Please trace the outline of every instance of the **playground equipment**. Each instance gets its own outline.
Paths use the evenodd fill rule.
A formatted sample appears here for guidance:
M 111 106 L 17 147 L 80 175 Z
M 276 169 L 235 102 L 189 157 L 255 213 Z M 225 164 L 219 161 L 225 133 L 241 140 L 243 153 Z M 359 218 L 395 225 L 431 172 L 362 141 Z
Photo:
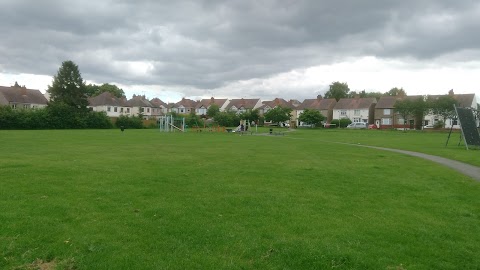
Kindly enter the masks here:
M 158 119 L 159 129 L 162 132 L 173 132 L 178 131 L 185 132 L 185 118 L 181 117 L 176 117 L 176 118 L 171 115 L 167 116 L 162 116 Z

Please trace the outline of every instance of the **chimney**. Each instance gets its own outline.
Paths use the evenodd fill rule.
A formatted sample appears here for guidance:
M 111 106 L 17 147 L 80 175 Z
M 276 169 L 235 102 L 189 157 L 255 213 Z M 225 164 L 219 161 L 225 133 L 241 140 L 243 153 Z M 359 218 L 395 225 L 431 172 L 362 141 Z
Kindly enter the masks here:
M 214 104 L 214 97 L 211 97 L 210 102 L 210 104 Z
M 322 96 L 321 95 L 317 95 L 317 99 L 320 100 L 322 99 Z
M 450 96 L 454 96 L 454 92 L 452 88 L 450 91 L 449 89 L 448 95 Z

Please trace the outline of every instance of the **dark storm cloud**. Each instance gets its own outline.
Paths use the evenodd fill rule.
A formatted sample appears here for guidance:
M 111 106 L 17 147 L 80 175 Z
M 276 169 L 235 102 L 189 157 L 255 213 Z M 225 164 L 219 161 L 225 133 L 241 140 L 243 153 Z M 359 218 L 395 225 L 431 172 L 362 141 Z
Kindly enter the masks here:
M 286 0 L 248 1 L 70 1 L 38 1 L 0 0 L 0 66 L 4 72 L 53 75 L 63 60 L 71 59 L 79 65 L 84 78 L 100 82 L 115 82 L 124 84 L 180 86 L 202 89 L 218 88 L 234 81 L 268 77 L 290 70 L 341 61 L 347 58 L 368 55 L 387 58 L 406 57 L 421 59 L 431 59 L 448 54 L 454 54 L 460 59 L 463 51 L 477 51 L 480 39 L 476 33 L 479 26 L 480 5 L 475 1 L 290 1 Z

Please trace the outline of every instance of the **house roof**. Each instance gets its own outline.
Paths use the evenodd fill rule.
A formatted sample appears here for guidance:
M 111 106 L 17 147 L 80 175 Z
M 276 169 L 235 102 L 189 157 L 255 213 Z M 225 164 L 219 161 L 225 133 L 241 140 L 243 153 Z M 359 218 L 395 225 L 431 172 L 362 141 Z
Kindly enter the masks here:
M 460 107 L 471 107 L 474 102 L 475 96 L 475 94 L 453 94 L 453 91 L 450 95 L 459 103 L 457 105 Z M 429 95 L 431 96 L 427 96 L 431 99 L 438 99 L 439 97 L 446 96 L 444 95 Z
M 398 96 L 381 96 L 376 105 L 376 108 L 379 109 L 394 108 L 395 104 L 397 100 L 401 100 L 402 98 Z
M 244 107 L 246 109 L 254 109 L 256 104 L 258 103 L 260 99 L 245 99 L 241 98 L 243 99 L 232 99 L 228 105 L 227 106 L 227 110 L 233 107 L 234 105 L 237 109 L 238 108 Z
M 126 99 L 124 98 L 119 98 L 115 97 L 112 93 L 108 92 L 104 92 L 99 95 L 94 97 L 92 97 L 88 98 L 89 105 L 92 106 L 102 106 L 106 105 L 113 106 L 126 106 Z
M 0 86 L 0 96 L 2 96 L 0 99 L 0 104 L 6 105 L 10 103 L 14 103 L 33 104 L 47 105 L 48 102 L 44 95 L 38 90 L 34 89 L 29 89 L 25 87 L 18 86 L 14 86 L 10 87 Z
M 169 106 L 167 104 L 158 98 L 154 98 L 150 100 L 150 103 L 155 107 L 156 107 L 160 108 L 161 106 L 165 107 Z
M 345 99 L 340 99 L 334 107 L 334 109 L 363 109 L 370 108 L 371 105 L 377 103 L 376 98 L 343 98 Z
M 178 107 L 182 106 L 186 108 L 195 108 L 197 102 L 190 99 L 188 99 L 182 98 L 182 100 L 176 103 L 175 103 L 173 107 Z
M 262 109 L 268 106 L 268 107 L 273 108 L 277 107 L 277 106 L 285 108 L 295 109 L 295 107 L 292 103 L 294 102 L 288 102 L 284 99 L 280 98 L 275 98 L 274 100 L 270 101 L 264 101 L 262 106 L 258 107 L 261 109 Z
M 471 107 L 474 102 L 475 98 L 475 94 L 454 94 L 454 97 L 458 102 L 459 107 Z
M 144 97 L 146 96 L 134 95 L 133 95 L 132 99 L 131 99 L 127 101 L 127 105 L 133 107 L 155 107 Z
M 209 99 L 202 99 L 201 101 L 197 103 L 196 108 L 201 108 L 202 106 L 206 108 L 207 108 L 213 104 L 217 105 L 220 109 L 227 101 L 227 99 L 214 99 L 213 97 Z
M 309 109 L 322 110 L 326 110 L 333 109 L 337 102 L 335 99 L 324 99 L 319 98 L 315 99 L 305 99 L 303 103 L 296 109 L 300 110 Z

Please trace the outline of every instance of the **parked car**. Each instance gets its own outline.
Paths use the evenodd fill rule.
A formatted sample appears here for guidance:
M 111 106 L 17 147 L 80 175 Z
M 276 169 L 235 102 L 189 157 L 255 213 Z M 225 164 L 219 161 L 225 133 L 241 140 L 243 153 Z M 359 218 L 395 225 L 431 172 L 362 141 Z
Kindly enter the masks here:
M 347 128 L 352 129 L 366 129 L 367 127 L 367 123 L 361 122 L 356 122 L 349 124 L 347 127 Z
M 427 129 L 431 129 L 435 127 L 432 125 L 426 125 L 422 128 Z
M 377 125 L 375 124 L 370 124 L 369 126 L 368 124 L 368 129 L 378 129 Z

